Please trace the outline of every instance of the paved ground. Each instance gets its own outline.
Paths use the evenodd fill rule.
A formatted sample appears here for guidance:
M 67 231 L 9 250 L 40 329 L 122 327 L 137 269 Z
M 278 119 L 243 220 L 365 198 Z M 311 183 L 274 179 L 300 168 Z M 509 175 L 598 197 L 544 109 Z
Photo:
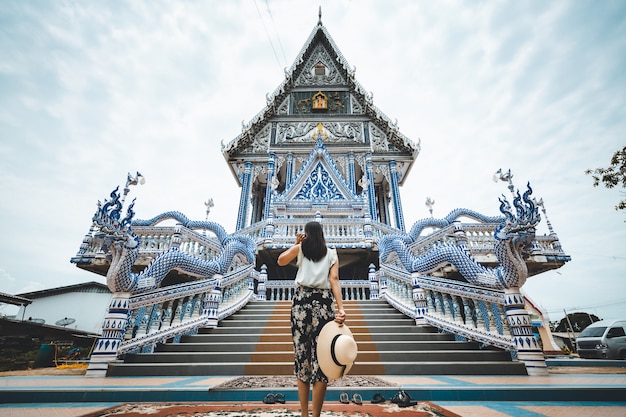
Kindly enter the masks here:
M 619 400 L 605 401 L 601 399 L 604 394 L 614 389 L 626 390 L 626 368 L 605 368 L 560 367 L 552 368 L 549 376 L 376 376 L 387 383 L 379 390 L 388 398 L 401 388 L 421 396 L 444 392 L 450 394 L 450 399 L 432 400 L 428 398 L 418 398 L 424 402 L 430 402 L 453 415 L 468 417 L 534 417 L 545 416 L 556 417 L 567 416 L 626 417 L 626 396 Z M 159 377 L 91 378 L 66 372 L 42 376 L 43 371 L 22 373 L 0 374 L 0 396 L 4 395 L 0 409 L 0 417 L 11 416 L 52 416 L 56 417 L 94 415 L 106 416 L 105 410 L 120 406 L 129 401 L 109 402 L 79 402 L 13 403 L 6 396 L 19 394 L 32 395 L 33 401 L 37 401 L 39 392 L 51 391 L 60 395 L 69 392 L 92 394 L 107 391 L 115 392 L 150 393 L 165 389 L 177 392 L 220 393 L 214 389 L 242 378 L 240 376 L 226 377 Z M 598 401 L 578 401 L 575 394 L 566 401 L 515 401 L 513 392 L 525 390 L 566 393 L 577 390 L 588 395 L 598 395 Z M 339 395 L 344 391 L 351 397 L 356 393 L 361 393 L 365 403 L 370 401 L 375 388 L 341 384 L 328 388 L 327 405 L 339 405 Z M 228 404 L 262 405 L 261 397 L 271 390 L 261 387 L 255 389 L 223 391 L 222 395 L 229 395 L 233 398 Z M 510 394 L 507 401 L 468 401 L 458 398 L 468 391 L 478 389 L 485 393 L 499 391 L 504 396 Z M 285 392 L 288 404 L 292 406 L 296 403 L 297 394 L 294 389 L 279 388 Z M 153 401 L 143 404 L 147 408 L 164 403 Z M 355 413 L 359 411 L 358 405 L 350 404 Z M 241 414 L 221 414 L 227 417 Z

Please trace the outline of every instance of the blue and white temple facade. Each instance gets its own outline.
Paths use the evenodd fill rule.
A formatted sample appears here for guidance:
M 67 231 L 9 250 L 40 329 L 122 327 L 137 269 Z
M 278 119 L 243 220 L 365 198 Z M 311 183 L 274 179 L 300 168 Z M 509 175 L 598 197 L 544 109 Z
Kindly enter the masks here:
M 510 351 L 513 357 L 524 362 L 530 374 L 547 373 L 542 350 L 552 350 L 552 340 L 539 340 L 534 334 L 530 310 L 521 289 L 528 277 L 560 267 L 569 260 L 549 222 L 547 235 L 538 236 L 535 229 L 546 213 L 542 200 L 533 199 L 530 184 L 520 191 L 512 185 L 510 172 L 499 177 L 508 182 L 511 198 L 500 198 L 499 215 L 489 216 L 467 209 L 456 209 L 443 218 L 422 219 L 406 230 L 400 190 L 420 150 L 419 143 L 404 136 L 393 122 L 373 104 L 372 96 L 356 81 L 355 74 L 320 19 L 279 87 L 267 98 L 267 105 L 244 127 L 242 133 L 220 149 L 241 190 L 235 233 L 214 222 L 190 220 L 180 212 L 163 213 L 147 220 L 136 220 L 132 203 L 125 202 L 132 176 L 121 193 L 117 188 L 97 209 L 92 224 L 72 262 L 81 268 L 106 276 L 113 298 L 90 364 L 89 373 L 104 373 L 109 362 L 128 352 L 151 352 L 158 343 L 177 341 L 182 335 L 196 332 L 199 327 L 212 327 L 253 300 L 291 300 L 295 267 L 278 268 L 276 261 L 279 253 L 291 245 L 308 220 L 321 222 L 328 244 L 338 249 L 341 279 L 345 300 L 381 299 L 412 318 L 418 326 L 432 325 L 463 340 L 473 340 Z M 175 219 L 176 226 L 164 226 L 163 221 Z
M 405 228 L 400 188 L 419 152 L 419 144 L 402 135 L 395 124 L 373 104 L 371 95 L 356 80 L 354 73 L 320 20 L 291 67 L 286 73 L 284 81 L 267 100 L 267 105 L 244 129 L 240 135 L 222 147 L 222 151 L 241 188 L 237 231 L 263 239 L 257 255 L 257 266 L 266 265 L 269 280 L 291 280 L 295 271 L 277 268 L 276 259 L 279 252 L 292 243 L 296 232 L 309 220 L 322 218 L 330 243 L 337 248 L 341 259 L 340 274 L 343 280 L 360 280 L 367 276 L 371 264 L 378 266 L 375 238 L 382 234 L 404 232 Z

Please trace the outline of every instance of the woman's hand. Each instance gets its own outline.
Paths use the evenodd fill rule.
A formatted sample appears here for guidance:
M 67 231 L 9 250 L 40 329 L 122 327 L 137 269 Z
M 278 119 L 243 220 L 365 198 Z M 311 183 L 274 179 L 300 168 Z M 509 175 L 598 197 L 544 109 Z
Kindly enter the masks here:
M 296 240 L 295 244 L 301 244 L 306 238 L 306 234 L 302 233 L 297 233 L 296 236 Z
M 343 324 L 345 320 L 346 316 L 346 314 L 344 310 L 342 309 L 338 309 L 336 315 L 336 316 L 334 321 L 340 324 Z
M 307 236 L 303 233 L 298 233 L 296 236 L 296 241 L 293 246 L 288 249 L 280 254 L 277 260 L 278 266 L 285 266 L 295 259 L 296 259 L 300 250 L 301 243 Z

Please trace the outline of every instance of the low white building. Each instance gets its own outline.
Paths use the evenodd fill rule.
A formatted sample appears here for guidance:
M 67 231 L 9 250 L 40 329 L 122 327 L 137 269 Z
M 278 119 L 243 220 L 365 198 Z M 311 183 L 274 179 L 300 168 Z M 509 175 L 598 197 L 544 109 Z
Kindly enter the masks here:
M 47 325 L 79 330 L 95 334 L 101 334 L 103 321 L 111 299 L 112 294 L 106 285 L 94 281 L 90 282 L 55 288 L 21 294 L 17 296 L 32 300 L 31 304 L 21 306 L 15 317 L 16 320 L 43 322 Z

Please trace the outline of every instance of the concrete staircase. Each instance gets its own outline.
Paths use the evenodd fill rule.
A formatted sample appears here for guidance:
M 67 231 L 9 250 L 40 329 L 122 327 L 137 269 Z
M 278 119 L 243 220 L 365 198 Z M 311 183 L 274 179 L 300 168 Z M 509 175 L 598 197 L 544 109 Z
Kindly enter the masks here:
M 109 365 L 108 376 L 194 376 L 217 375 L 230 376 L 253 375 L 293 375 L 293 347 L 290 328 L 290 302 L 252 302 L 235 315 L 220 322 L 219 327 L 212 329 L 201 329 L 198 334 L 183 337 L 180 343 L 168 343 L 159 346 L 156 352 L 149 354 L 128 354 L 123 361 Z M 525 366 L 520 362 L 513 362 L 508 352 L 497 350 L 480 350 L 477 343 L 455 341 L 454 336 L 438 333 L 433 327 L 416 327 L 413 320 L 403 315 L 382 301 L 362 301 L 358 302 L 346 302 L 347 324 L 353 333 L 358 344 L 359 352 L 356 362 L 351 371 L 351 375 L 526 375 Z

